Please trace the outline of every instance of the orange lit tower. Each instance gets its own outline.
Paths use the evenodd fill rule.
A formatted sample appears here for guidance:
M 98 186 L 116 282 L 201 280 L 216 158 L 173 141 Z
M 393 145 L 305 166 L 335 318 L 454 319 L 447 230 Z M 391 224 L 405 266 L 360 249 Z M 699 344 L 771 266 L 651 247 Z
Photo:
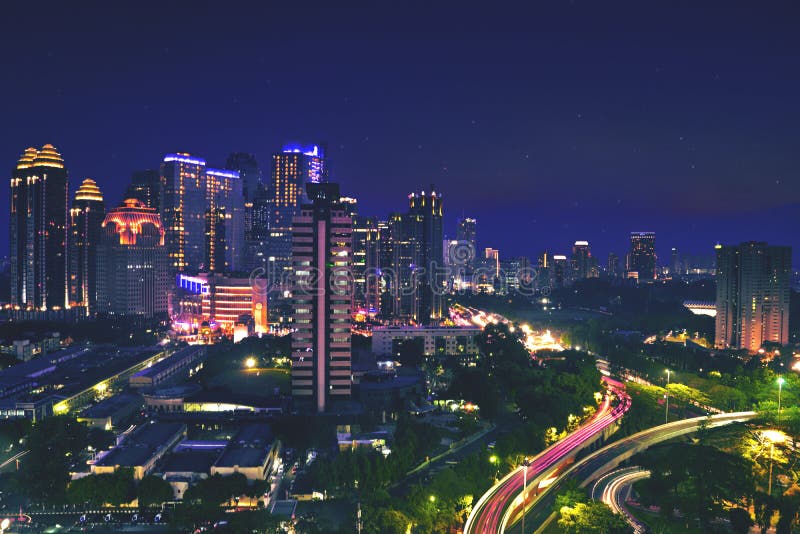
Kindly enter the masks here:
M 51 144 L 46 144 L 41 149 L 27 148 L 19 159 L 11 179 L 10 232 L 10 257 L 12 282 L 11 301 L 14 306 L 25 309 L 59 309 L 68 304 L 67 273 L 68 176 L 61 154 Z
M 126 199 L 121 206 L 109 211 L 102 224 L 102 234 L 98 266 L 98 311 L 116 315 L 141 315 L 149 317 L 167 312 L 168 260 L 165 244 L 165 231 L 159 215 L 156 210 L 135 199 Z

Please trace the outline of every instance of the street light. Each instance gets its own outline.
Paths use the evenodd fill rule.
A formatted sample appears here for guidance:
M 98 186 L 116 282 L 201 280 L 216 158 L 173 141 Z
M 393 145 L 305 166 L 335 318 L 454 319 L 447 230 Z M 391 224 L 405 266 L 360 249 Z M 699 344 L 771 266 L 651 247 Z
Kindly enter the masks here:
M 779 387 L 778 404 L 778 411 L 780 415 L 781 409 L 781 399 L 782 387 L 785 381 L 785 379 L 782 376 L 778 377 L 777 382 Z
M 0 534 L 3 534 L 6 529 L 10 526 L 10 521 L 8 518 L 4 518 L 0 524 Z
M 522 514 L 522 530 L 523 534 L 524 534 L 525 530 L 525 514 L 527 495 L 526 496 L 527 482 L 527 468 L 531 465 L 527 458 L 522 462 L 521 466 L 523 471 L 523 491 L 522 495 L 523 499 Z
M 665 391 L 665 424 L 669 423 L 668 422 L 669 402 L 668 387 L 670 380 L 671 370 L 667 369 L 665 371 L 667 375 L 667 381 Z
M 768 487 L 768 495 L 771 495 L 773 472 L 774 445 L 777 443 L 783 443 L 785 440 L 785 435 L 781 432 L 777 430 L 766 430 L 761 432 L 762 437 L 770 443 L 770 461 Z
M 247 368 L 251 368 L 255 367 L 256 363 L 256 362 L 255 358 L 251 357 L 250 357 L 245 360 L 245 365 Z

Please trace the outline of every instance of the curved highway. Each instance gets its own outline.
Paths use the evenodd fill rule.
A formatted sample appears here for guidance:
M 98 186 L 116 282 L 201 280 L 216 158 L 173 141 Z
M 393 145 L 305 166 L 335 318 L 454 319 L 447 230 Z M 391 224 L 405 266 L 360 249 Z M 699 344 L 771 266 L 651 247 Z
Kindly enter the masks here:
M 500 532 L 504 515 L 508 509 L 516 508 L 522 504 L 522 491 L 526 481 L 528 493 L 536 489 L 549 469 L 595 441 L 600 434 L 624 415 L 630 407 L 631 400 L 625 391 L 623 384 L 607 377 L 603 377 L 609 389 L 604 401 L 589 421 L 560 441 L 551 446 L 532 459 L 527 467 L 521 466 L 507 475 L 479 499 L 465 525 L 464 534 L 486 534 Z M 612 396 L 620 400 L 616 405 L 612 407 Z
M 534 531 L 545 523 L 550 515 L 555 497 L 564 482 L 569 479 L 577 480 L 581 487 L 585 487 L 592 481 L 634 455 L 657 443 L 695 432 L 704 421 L 708 420 L 708 427 L 713 428 L 750 420 L 758 415 L 753 411 L 722 414 L 673 422 L 648 429 L 613 443 L 589 455 L 568 468 L 533 501 L 526 512 L 526 523 L 529 527 L 528 531 Z M 518 515 L 511 521 L 513 509 L 509 509 L 502 520 L 500 532 L 519 532 Z
M 594 483 L 591 494 L 591 499 L 601 501 L 611 508 L 614 513 L 622 515 L 632 528 L 635 534 L 642 534 L 647 531 L 646 525 L 638 520 L 625 508 L 624 504 L 630 496 L 632 485 L 637 481 L 649 478 L 650 472 L 640 467 L 636 466 L 616 470 L 602 476 Z

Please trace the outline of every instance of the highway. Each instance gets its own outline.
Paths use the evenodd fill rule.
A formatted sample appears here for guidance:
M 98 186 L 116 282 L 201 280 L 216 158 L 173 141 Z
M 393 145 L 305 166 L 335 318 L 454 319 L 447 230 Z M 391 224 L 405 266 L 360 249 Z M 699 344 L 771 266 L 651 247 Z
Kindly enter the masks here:
M 594 500 L 599 500 L 611 508 L 614 513 L 622 515 L 632 528 L 635 534 L 642 534 L 647 531 L 646 525 L 639 521 L 623 506 L 630 496 L 632 485 L 637 481 L 649 478 L 650 472 L 638 466 L 619 469 L 605 474 L 594 482 L 590 496 Z
M 545 478 L 545 474 L 553 467 L 595 441 L 601 433 L 623 416 L 630 407 L 631 399 L 625 392 L 623 384 L 607 377 L 603 377 L 608 386 L 608 392 L 599 408 L 589 421 L 560 441 L 554 444 L 533 458 L 527 467 L 522 466 L 508 474 L 479 499 L 465 525 L 464 534 L 484 534 L 500 532 L 505 512 L 519 507 L 522 503 L 523 487 L 527 481 L 527 494 L 533 493 Z M 611 401 L 616 398 L 619 402 L 614 405 Z
M 571 479 L 577 480 L 581 487 L 585 487 L 600 476 L 615 468 L 629 458 L 655 444 L 695 432 L 704 421 L 709 420 L 709 429 L 735 423 L 748 421 L 756 417 L 756 412 L 738 412 L 696 418 L 673 422 L 648 429 L 613 443 L 591 454 L 572 465 L 553 481 L 533 502 L 526 512 L 526 532 L 533 532 L 544 525 L 551 514 L 555 497 L 566 480 Z M 513 510 L 507 510 L 500 525 L 500 529 L 492 532 L 520 532 L 518 517 L 511 518 Z

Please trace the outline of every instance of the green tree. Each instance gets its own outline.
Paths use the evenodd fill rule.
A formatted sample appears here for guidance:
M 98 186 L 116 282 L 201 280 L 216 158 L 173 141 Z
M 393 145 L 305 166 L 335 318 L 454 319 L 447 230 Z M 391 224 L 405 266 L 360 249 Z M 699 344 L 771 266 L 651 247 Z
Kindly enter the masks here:
M 629 526 L 621 517 L 613 513 L 605 504 L 595 501 L 587 503 L 578 503 L 573 507 L 564 506 L 560 511 L 560 517 L 557 525 L 567 534 L 622 534 L 630 531 Z
M 152 475 L 148 475 L 141 480 L 137 487 L 137 495 L 140 508 L 145 508 L 162 504 L 164 502 L 174 500 L 174 493 L 170 484 L 160 477 Z

